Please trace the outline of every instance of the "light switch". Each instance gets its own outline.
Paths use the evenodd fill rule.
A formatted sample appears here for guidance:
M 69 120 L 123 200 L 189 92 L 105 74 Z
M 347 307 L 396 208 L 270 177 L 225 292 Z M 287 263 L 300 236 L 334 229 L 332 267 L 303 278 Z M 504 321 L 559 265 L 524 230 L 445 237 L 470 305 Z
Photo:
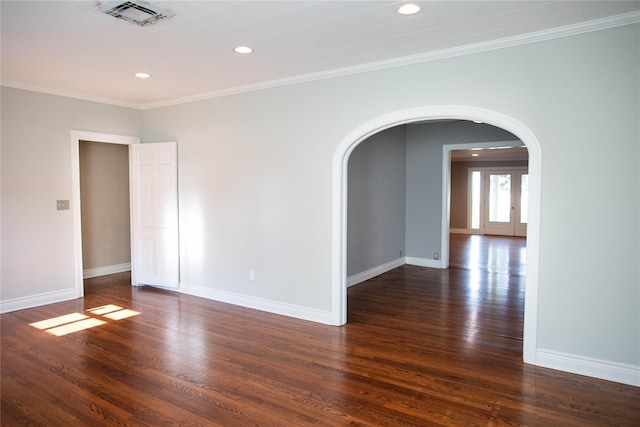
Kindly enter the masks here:
M 57 200 L 57 210 L 69 210 L 69 200 Z

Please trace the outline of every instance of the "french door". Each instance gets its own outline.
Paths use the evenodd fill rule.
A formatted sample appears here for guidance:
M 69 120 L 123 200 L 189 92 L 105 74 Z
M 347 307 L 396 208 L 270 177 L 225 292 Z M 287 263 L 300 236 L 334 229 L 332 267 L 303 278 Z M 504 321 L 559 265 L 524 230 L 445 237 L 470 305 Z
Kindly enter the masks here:
M 488 234 L 512 236 L 526 236 L 526 232 L 528 200 L 528 174 L 526 170 L 518 169 L 514 170 L 485 170 L 485 200 L 484 204 L 485 212 L 484 233 Z
M 528 172 L 526 167 L 520 168 L 479 168 L 470 170 L 470 223 L 469 228 L 484 234 L 512 236 L 527 236 L 528 188 Z

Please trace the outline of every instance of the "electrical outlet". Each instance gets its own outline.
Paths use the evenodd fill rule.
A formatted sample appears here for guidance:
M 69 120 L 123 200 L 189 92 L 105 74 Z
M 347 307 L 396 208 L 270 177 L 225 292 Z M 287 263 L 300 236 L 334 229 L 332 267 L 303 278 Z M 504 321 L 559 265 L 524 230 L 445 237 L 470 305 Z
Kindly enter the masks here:
M 440 259 L 440 255 L 439 252 L 434 252 L 434 260 L 438 260 Z
M 57 210 L 69 210 L 69 200 L 57 200 L 56 203 Z
M 249 280 L 251 281 L 255 280 L 255 274 L 254 270 L 250 270 L 249 273 Z

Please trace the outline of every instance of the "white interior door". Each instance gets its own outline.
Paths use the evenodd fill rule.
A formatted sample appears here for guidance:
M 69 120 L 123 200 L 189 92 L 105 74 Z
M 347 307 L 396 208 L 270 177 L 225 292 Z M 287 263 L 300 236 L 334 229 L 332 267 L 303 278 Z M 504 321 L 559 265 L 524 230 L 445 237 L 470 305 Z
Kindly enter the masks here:
M 179 263 L 177 169 L 177 145 L 175 142 L 130 144 L 130 156 L 132 235 L 132 285 L 150 285 L 175 288 L 179 286 Z

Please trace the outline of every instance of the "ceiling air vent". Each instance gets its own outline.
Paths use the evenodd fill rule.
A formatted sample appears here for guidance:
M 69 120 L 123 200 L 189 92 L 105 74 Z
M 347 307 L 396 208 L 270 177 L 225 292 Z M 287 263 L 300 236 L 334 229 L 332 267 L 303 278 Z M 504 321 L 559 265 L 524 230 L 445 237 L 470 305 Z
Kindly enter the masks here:
M 175 15 L 174 13 L 154 6 L 144 1 L 111 1 L 99 6 L 97 10 L 120 19 L 142 26 L 150 25 L 162 19 L 169 18 Z

